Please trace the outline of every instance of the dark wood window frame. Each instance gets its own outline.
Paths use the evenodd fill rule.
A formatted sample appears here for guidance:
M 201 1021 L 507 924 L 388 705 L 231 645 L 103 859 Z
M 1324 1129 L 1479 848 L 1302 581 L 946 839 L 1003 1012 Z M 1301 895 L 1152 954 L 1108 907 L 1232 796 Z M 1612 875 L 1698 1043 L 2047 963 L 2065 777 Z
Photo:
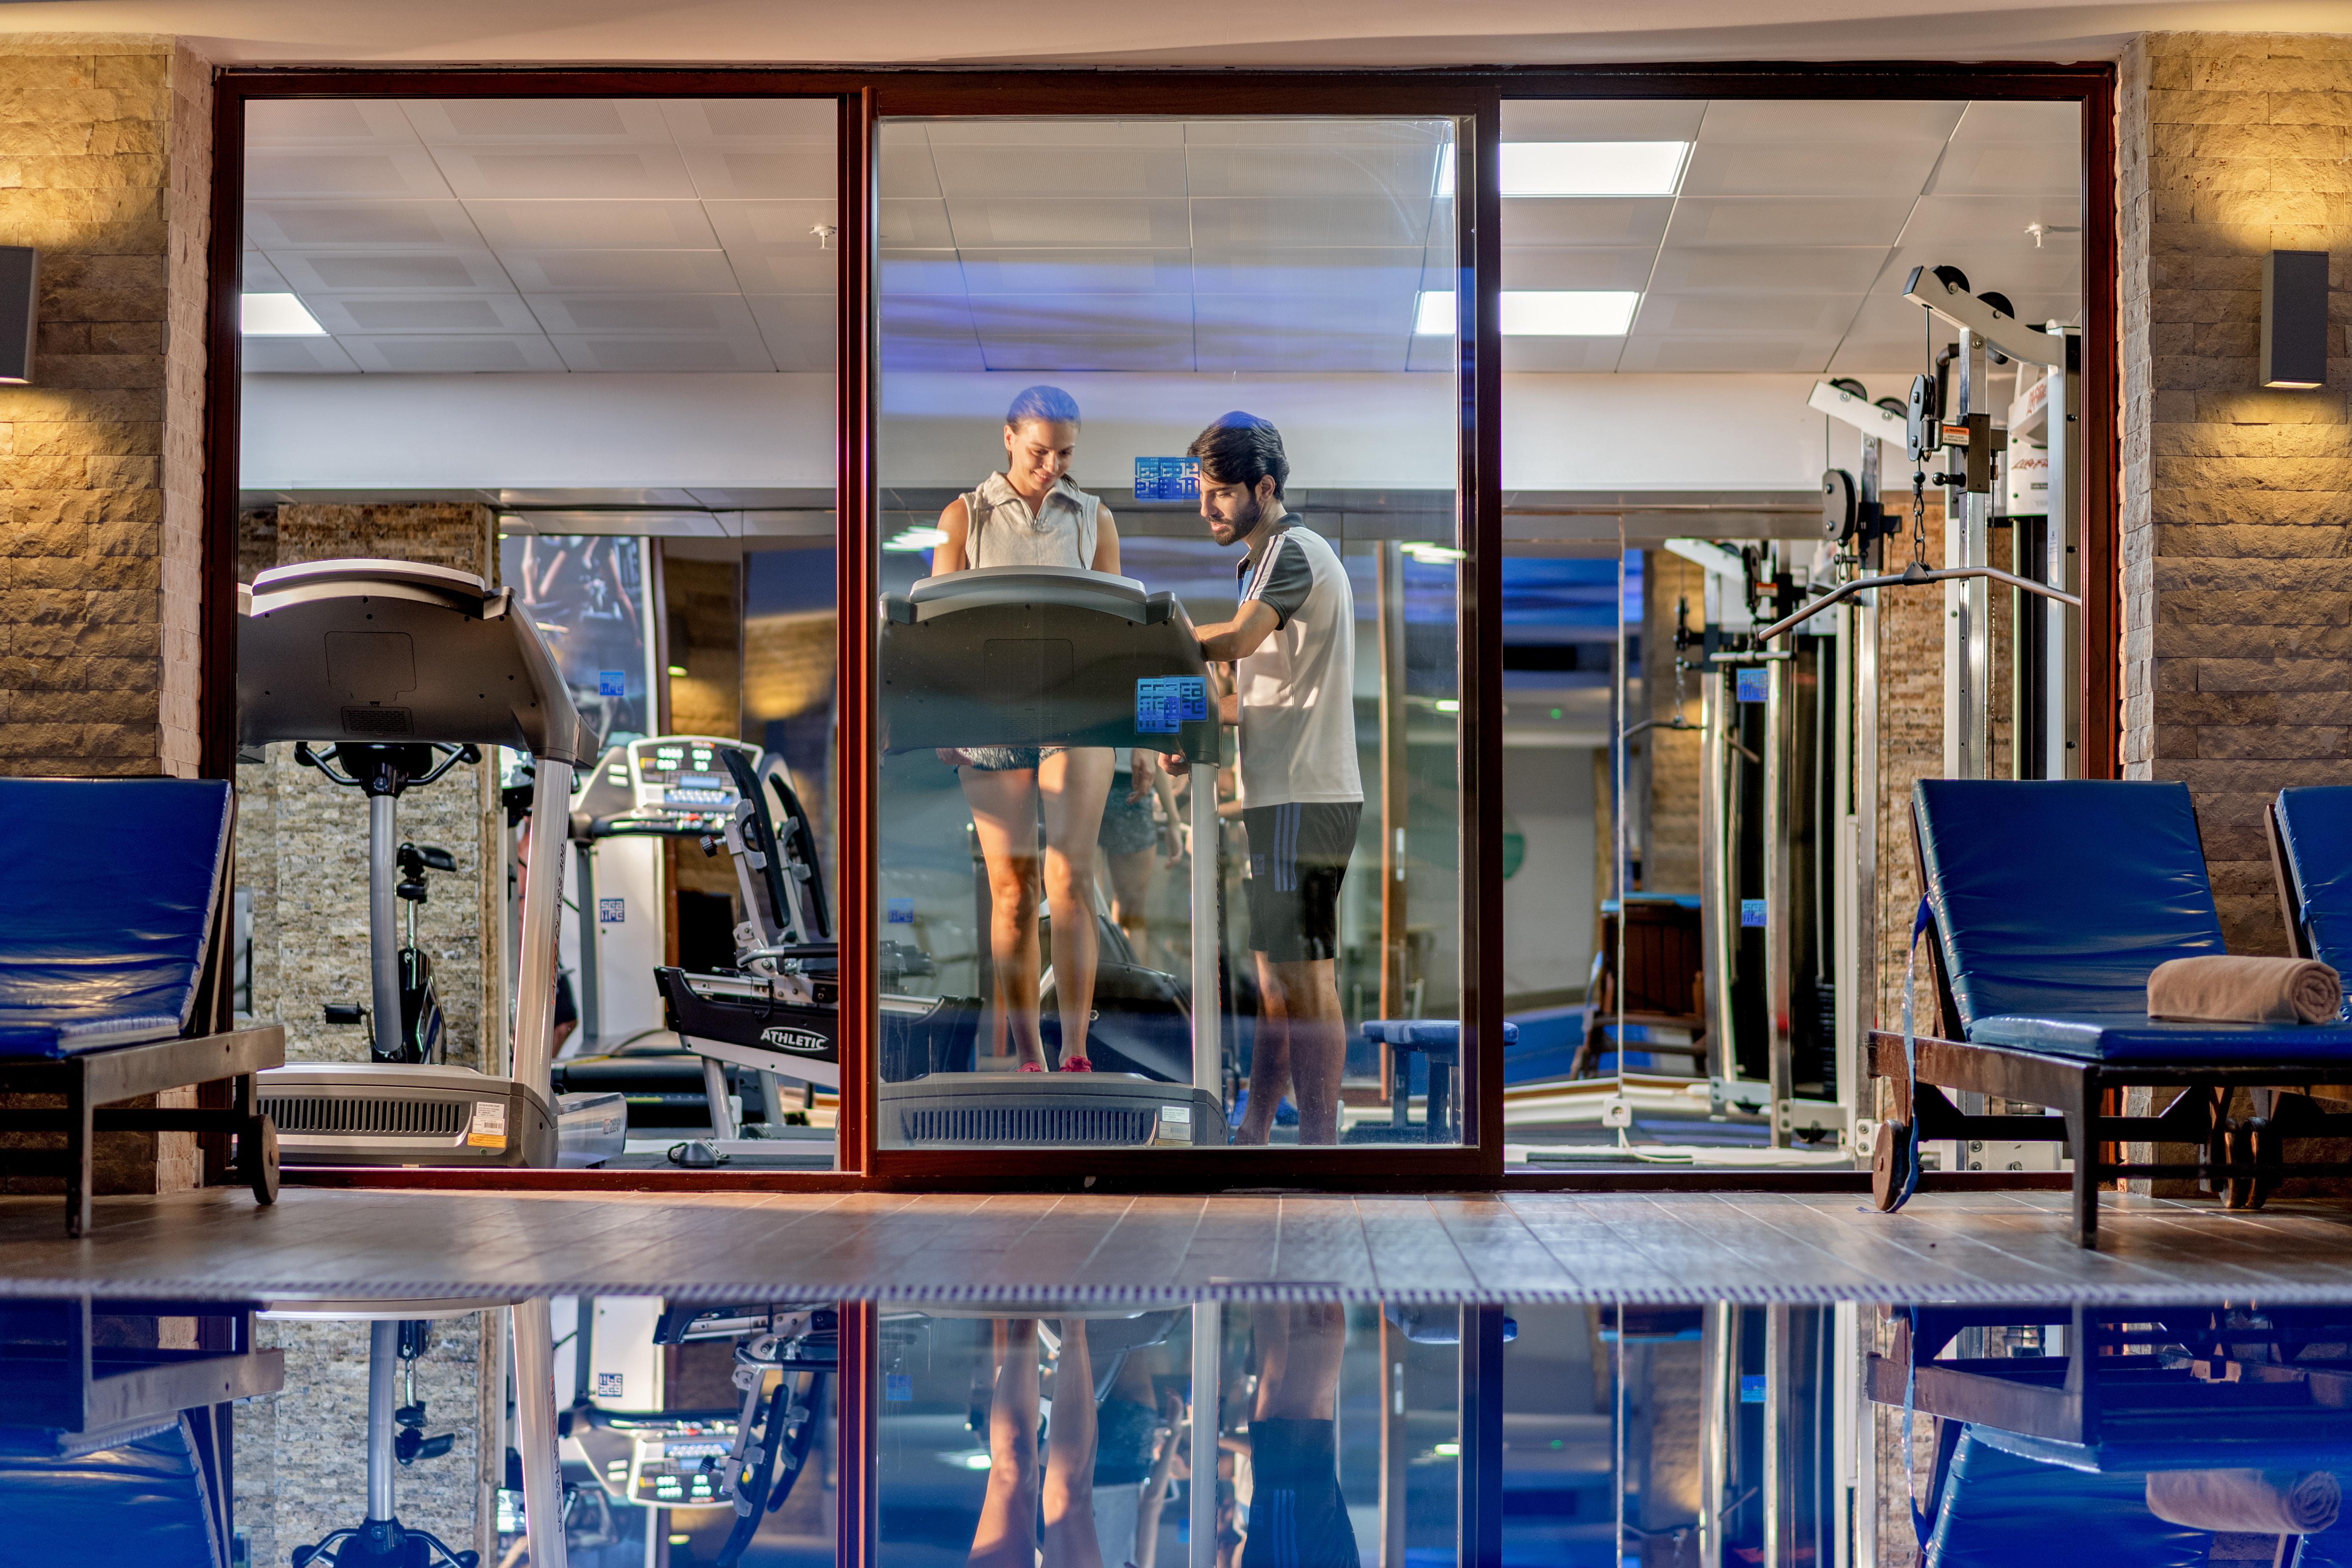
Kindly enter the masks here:
M 866 616 L 840 616 L 839 907 L 844 1011 L 869 1024 L 845 1033 L 839 1136 L 841 1172 L 388 1170 L 289 1173 L 315 1184 L 527 1189 L 797 1192 L 911 1190 L 1067 1192 L 1866 1189 L 1867 1173 L 1670 1171 L 1506 1173 L 1502 1121 L 1501 967 L 1502 899 L 1500 800 L 1475 782 L 1501 777 L 1501 582 L 1498 113 L 1505 100 L 1664 98 L 2071 100 L 2081 104 L 2084 278 L 2083 583 L 2083 697 L 2084 776 L 2116 777 L 2120 758 L 2120 620 L 2115 72 L 2109 64 L 1761 63 L 1389 71 L 1108 70 L 234 68 L 216 75 L 207 371 L 203 702 L 205 773 L 233 777 L 239 424 L 237 305 L 247 103 L 286 99 L 500 97 L 831 97 L 840 104 L 836 477 L 840 604 L 871 605 L 877 588 L 876 130 L 886 116 L 1337 115 L 1454 119 L 1460 131 L 1457 251 L 1475 286 L 1462 292 L 1457 506 L 1473 567 L 1464 582 L 1459 631 L 1464 814 L 1460 833 L 1467 1142 L 1455 1148 L 1381 1146 L 1146 1151 L 895 1151 L 876 1148 L 870 1113 L 876 801 L 872 742 L 874 628 Z

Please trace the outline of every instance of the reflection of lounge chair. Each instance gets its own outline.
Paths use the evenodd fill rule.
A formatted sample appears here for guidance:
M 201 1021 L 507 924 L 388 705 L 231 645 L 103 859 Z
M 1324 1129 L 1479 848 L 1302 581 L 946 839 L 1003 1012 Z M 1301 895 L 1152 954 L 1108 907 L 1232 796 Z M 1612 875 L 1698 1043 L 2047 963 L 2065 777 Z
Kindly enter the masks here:
M 1874 1150 L 1874 1194 L 1881 1208 L 1898 1207 L 1910 1187 L 1913 1139 L 2064 1141 L 2074 1160 L 2074 1239 L 2095 1246 L 2099 1184 L 2115 1176 L 2196 1177 L 2230 1185 L 2232 1202 L 2256 1203 L 2284 1174 L 2343 1172 L 2342 1163 L 2302 1166 L 2284 1163 L 2284 1137 L 2352 1135 L 2352 1116 L 2324 1116 L 2306 1096 L 2283 1093 L 2266 1123 L 2228 1120 L 2232 1090 L 2339 1080 L 2352 1060 L 2352 1026 L 2159 1022 L 2146 1016 L 2146 980 L 2158 963 L 2224 951 L 2189 791 L 2179 783 L 1922 781 L 1915 785 L 1914 829 L 1931 925 L 1926 943 L 1947 1038 L 1923 1025 L 1916 1042 L 1915 1083 L 1900 1032 L 1873 1032 L 1870 1070 L 1893 1084 L 1893 1104 Z M 2200 1152 L 2195 1162 L 2113 1163 L 2101 1158 L 2103 1143 L 2187 1144 Z M 2059 1115 L 1964 1115 L 1945 1090 L 1994 1095 L 2057 1111 Z M 2109 1108 L 2109 1094 L 2136 1085 L 2180 1091 L 2160 1114 L 2132 1116 Z
M 1688 1043 L 1644 1040 L 1640 1047 L 1649 1053 L 1691 1057 L 1695 1075 L 1705 1075 L 1706 1056 L 1702 928 L 1699 900 L 1692 896 L 1634 893 L 1625 903 L 1623 942 L 1623 1023 L 1630 1027 L 1681 1029 L 1689 1032 Z M 1606 1032 L 1617 1020 L 1620 906 L 1613 898 L 1602 904 L 1599 940 L 1587 996 L 1585 1038 L 1570 1069 L 1571 1079 L 1592 1074 L 1606 1046 Z M 1632 1045 L 1618 1041 L 1621 1060 Z
M 114 1130 L 203 1131 L 238 1139 L 240 1174 L 262 1203 L 273 1202 L 278 1186 L 275 1129 L 255 1108 L 254 1074 L 284 1062 L 281 1026 L 231 1027 L 228 878 L 235 801 L 227 783 L 187 780 L 49 780 L 0 779 L 0 847 L 12 874 L 11 896 L 0 911 L 0 1096 L 58 1096 L 61 1109 L 0 1109 L 0 1132 L 63 1132 L 65 1149 L 0 1148 L 0 1170 L 64 1176 L 68 1236 L 80 1237 L 90 1225 L 93 1133 Z M 234 1086 L 226 1107 L 100 1108 L 225 1079 Z

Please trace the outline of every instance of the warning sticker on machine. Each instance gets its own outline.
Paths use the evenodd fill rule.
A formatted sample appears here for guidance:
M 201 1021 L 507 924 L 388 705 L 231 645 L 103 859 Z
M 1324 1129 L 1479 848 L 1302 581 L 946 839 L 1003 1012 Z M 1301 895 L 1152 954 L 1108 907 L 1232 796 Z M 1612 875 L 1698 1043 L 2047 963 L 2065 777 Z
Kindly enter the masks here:
M 468 1147 L 504 1150 L 508 1145 L 508 1106 L 504 1101 L 477 1100 L 474 1105 L 466 1142 Z
M 1182 722 L 1204 721 L 1208 717 L 1206 682 L 1199 677 L 1139 678 L 1136 683 L 1136 732 L 1142 734 L 1177 734 Z

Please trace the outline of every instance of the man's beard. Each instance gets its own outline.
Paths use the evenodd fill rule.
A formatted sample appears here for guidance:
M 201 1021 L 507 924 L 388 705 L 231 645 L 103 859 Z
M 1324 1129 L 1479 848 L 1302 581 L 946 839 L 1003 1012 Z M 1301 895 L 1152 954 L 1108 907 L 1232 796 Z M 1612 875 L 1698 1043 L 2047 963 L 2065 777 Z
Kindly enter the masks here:
M 1245 541 L 1264 520 L 1264 506 L 1254 493 L 1247 500 L 1245 513 L 1230 523 L 1235 542 Z

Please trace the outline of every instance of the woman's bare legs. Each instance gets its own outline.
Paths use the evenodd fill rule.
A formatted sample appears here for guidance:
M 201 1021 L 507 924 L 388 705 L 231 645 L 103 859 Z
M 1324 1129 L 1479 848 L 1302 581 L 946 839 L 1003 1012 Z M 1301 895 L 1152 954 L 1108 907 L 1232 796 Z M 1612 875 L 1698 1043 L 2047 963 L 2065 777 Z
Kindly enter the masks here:
M 1097 1412 L 1085 1321 L 1077 1318 L 1061 1321 L 1062 1342 L 1055 1373 L 1055 1394 L 1043 1481 L 1044 1551 L 1042 1568 L 1104 1568 L 1093 1508 L 1093 1479 L 1097 1446 Z
M 1042 758 L 1035 777 L 1045 821 L 1045 891 L 1052 913 L 1053 956 L 1064 1061 L 1085 1057 L 1099 955 L 1094 901 L 1100 823 L 1112 776 L 1114 752 L 1107 747 L 1071 748 Z
M 1039 1028 L 1040 956 L 1037 921 L 1039 867 L 1037 847 L 1038 773 L 1031 770 L 985 770 L 965 765 L 958 770 L 977 831 L 990 883 L 992 906 L 990 945 L 994 992 L 986 1035 L 992 1049 L 1002 1050 L 1009 1033 L 1011 1048 L 1024 1065 L 1045 1065 Z
M 1035 1568 L 1035 1526 L 1039 1492 L 1037 1434 L 1039 1417 L 1038 1340 L 1035 1319 L 1014 1319 L 992 1323 L 992 1338 L 998 1366 L 989 1414 L 990 1467 L 983 1502 L 968 1562 L 974 1568 Z

